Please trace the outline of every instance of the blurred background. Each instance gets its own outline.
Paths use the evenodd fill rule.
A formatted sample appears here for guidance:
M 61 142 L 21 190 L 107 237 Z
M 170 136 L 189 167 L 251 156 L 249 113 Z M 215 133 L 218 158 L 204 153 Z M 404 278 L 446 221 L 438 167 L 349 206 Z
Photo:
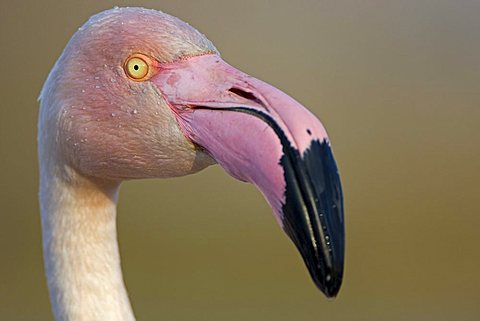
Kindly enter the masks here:
M 195 175 L 177 179 L 126 182 L 122 187 L 119 205 L 118 228 L 124 275 L 138 320 L 480 320 L 480 182 L 480 1 L 417 0 L 391 1 L 114 1 L 28 1 L 1 1 L 0 6 L 0 156 L 0 320 L 52 320 L 42 262 L 40 224 L 37 197 L 38 176 L 36 151 L 37 97 L 46 76 L 71 36 L 92 14 L 116 5 L 149 7 L 166 11 L 192 24 L 211 39 L 229 63 L 284 90 L 313 111 L 327 127 L 342 176 L 346 203 L 347 255 L 344 283 L 338 298 L 329 302 L 315 287 L 296 249 L 277 225 L 265 201 L 255 187 L 233 180 L 217 165 Z

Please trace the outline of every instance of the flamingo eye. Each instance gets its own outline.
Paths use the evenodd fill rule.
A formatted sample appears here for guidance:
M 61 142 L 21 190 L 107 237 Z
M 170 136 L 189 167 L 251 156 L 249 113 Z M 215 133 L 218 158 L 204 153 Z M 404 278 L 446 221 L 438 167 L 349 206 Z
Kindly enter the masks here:
M 139 57 L 130 57 L 126 62 L 125 66 L 125 70 L 128 76 L 133 79 L 136 80 L 143 80 L 148 74 L 149 70 L 149 66 L 147 62 L 143 59 Z

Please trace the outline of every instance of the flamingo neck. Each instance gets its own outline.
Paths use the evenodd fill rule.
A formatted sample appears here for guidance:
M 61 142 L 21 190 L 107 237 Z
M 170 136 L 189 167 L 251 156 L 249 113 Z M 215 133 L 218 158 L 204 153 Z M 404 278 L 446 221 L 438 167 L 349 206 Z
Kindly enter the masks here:
M 60 166 L 52 162 L 41 163 L 40 184 L 40 198 L 43 238 L 44 261 L 54 316 L 56 321 L 98 321 L 96 320 L 134 321 L 134 316 L 123 281 L 116 235 L 116 204 L 118 193 L 118 183 L 94 182 L 79 176 L 65 166 Z

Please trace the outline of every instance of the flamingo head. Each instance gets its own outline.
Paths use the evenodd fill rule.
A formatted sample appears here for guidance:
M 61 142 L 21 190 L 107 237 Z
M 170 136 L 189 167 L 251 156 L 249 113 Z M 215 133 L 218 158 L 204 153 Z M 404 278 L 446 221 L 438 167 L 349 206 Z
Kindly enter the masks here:
M 344 247 L 343 198 L 337 169 L 326 132 L 320 121 L 296 101 L 279 90 L 236 69 L 223 61 L 214 45 L 195 29 L 179 19 L 158 11 L 138 8 L 115 8 L 93 16 L 72 38 L 52 70 L 41 93 L 40 133 L 41 141 L 56 146 L 55 150 L 66 166 L 85 177 L 115 181 L 137 178 L 170 177 L 191 174 L 217 162 L 233 177 L 255 184 L 264 195 L 280 225 L 293 241 L 300 252 L 316 285 L 329 297 L 336 296 L 340 287 L 343 273 Z

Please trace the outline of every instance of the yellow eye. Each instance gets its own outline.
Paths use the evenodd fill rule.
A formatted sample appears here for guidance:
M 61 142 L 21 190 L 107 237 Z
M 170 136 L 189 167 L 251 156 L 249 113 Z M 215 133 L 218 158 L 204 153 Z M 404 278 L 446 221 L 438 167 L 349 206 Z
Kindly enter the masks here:
M 140 80 L 146 76 L 148 75 L 149 70 L 149 66 L 145 60 L 139 57 L 133 57 L 128 59 L 125 66 L 126 72 L 128 76 L 135 80 Z

